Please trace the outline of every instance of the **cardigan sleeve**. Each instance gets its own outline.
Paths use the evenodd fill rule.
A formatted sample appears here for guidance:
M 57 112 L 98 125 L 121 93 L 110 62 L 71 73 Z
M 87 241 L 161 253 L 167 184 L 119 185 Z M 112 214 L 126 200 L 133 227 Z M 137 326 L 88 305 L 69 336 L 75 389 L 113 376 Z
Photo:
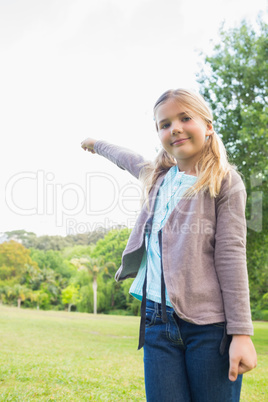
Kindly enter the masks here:
M 246 226 L 245 209 L 247 196 L 244 184 L 239 174 L 235 170 L 231 170 L 231 183 L 229 186 L 229 178 L 223 180 L 221 190 L 216 202 L 216 219 L 215 252 L 215 266 L 222 294 L 227 325 L 227 333 L 231 335 L 237 335 L 241 334 L 248 335 L 253 335 L 253 326 L 251 318 L 248 277 L 246 257 L 246 234 L 247 230 Z
M 145 160 L 140 154 L 138 154 L 127 148 L 112 144 L 102 140 L 97 140 L 94 145 L 94 149 L 96 153 L 106 158 L 115 164 L 122 169 L 127 171 L 131 174 L 138 179 L 142 170 L 143 166 L 150 162 Z

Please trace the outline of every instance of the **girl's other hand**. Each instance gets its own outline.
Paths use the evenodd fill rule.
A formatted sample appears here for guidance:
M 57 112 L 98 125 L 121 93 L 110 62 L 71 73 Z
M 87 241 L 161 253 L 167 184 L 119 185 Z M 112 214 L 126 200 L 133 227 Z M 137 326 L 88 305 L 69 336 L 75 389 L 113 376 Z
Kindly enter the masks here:
M 255 368 L 257 364 L 257 356 L 256 351 L 250 336 L 246 335 L 233 335 L 233 337 L 230 345 L 229 354 L 230 367 L 229 370 L 229 377 L 230 381 L 236 381 L 238 374 L 242 374 Z
M 92 138 L 89 137 L 87 138 L 83 141 L 81 143 L 81 147 L 86 151 L 88 151 L 92 153 L 93 154 L 97 153 L 94 150 L 94 145 L 97 140 L 96 140 Z

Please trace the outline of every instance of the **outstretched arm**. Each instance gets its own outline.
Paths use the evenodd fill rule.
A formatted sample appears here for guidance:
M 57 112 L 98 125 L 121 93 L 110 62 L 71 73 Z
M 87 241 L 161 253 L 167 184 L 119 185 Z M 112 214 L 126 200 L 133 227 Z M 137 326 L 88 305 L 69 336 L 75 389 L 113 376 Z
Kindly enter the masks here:
M 136 153 L 127 148 L 112 144 L 102 140 L 97 140 L 89 137 L 81 142 L 81 146 L 84 150 L 92 153 L 96 153 L 103 156 L 108 159 L 122 169 L 126 170 L 138 179 L 141 171 L 144 165 L 147 162 L 142 155 Z

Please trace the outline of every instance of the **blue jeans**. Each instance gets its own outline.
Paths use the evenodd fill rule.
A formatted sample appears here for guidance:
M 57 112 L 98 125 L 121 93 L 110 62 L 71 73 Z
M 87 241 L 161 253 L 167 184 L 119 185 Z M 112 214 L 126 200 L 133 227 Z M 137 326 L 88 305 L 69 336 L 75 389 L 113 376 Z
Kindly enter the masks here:
M 180 319 L 171 307 L 167 306 L 168 323 L 163 323 L 161 317 L 161 304 L 147 299 L 146 304 L 146 322 L 144 352 L 144 364 L 146 397 L 148 402 L 239 402 L 243 375 L 239 375 L 235 382 L 231 382 L 228 377 L 229 365 L 229 348 L 232 336 L 226 334 L 225 322 L 206 325 L 196 325 Z

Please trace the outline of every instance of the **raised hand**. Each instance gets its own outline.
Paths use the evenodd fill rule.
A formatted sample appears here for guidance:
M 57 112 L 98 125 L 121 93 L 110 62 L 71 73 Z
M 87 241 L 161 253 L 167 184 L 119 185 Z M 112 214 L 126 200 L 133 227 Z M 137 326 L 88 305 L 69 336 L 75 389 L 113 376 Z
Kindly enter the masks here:
M 92 153 L 93 154 L 97 153 L 94 150 L 94 145 L 97 140 L 89 137 L 87 138 L 83 141 L 81 143 L 81 147 L 86 151 L 88 151 Z

